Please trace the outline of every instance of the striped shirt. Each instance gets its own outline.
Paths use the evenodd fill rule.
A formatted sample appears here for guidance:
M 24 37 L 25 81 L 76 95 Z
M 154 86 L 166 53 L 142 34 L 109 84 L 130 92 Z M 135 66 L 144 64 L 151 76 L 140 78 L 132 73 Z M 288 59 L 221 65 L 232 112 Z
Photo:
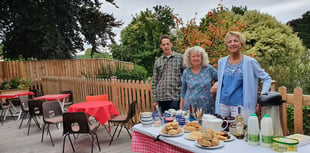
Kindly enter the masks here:
M 152 98 L 154 102 L 161 101 L 180 101 L 181 81 L 182 73 L 184 69 L 183 64 L 183 55 L 175 52 L 174 51 L 170 57 L 166 57 L 163 55 L 155 61 L 153 72 L 152 83 Z

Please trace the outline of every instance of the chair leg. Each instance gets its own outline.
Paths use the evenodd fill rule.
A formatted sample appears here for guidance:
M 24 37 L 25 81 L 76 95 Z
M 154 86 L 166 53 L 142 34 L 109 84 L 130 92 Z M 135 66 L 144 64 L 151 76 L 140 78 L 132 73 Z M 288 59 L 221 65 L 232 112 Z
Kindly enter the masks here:
M 91 149 L 91 153 L 93 153 L 93 149 L 94 139 L 92 134 L 90 134 L 91 138 L 91 142 L 92 144 Z
M 32 116 L 30 116 L 27 124 L 28 124 L 28 128 L 27 137 L 29 134 L 30 128 Z
M 108 129 L 105 125 L 103 125 L 105 129 L 109 135 L 111 137 L 112 137 L 110 133 L 111 133 L 111 129 Z M 110 124 L 109 123 L 109 128 L 110 128 Z
M 129 135 L 132 140 L 132 137 L 127 127 L 127 126 L 124 127 L 126 128 L 128 135 L 129 133 Z
M 44 133 L 45 127 L 47 124 L 45 122 L 42 129 L 42 133 L 41 142 L 43 142 Z
M 49 129 L 49 125 L 51 124 L 48 124 L 47 127 L 47 133 L 49 134 L 53 147 L 54 145 L 54 144 L 50 130 Z
M 119 138 L 119 136 L 123 127 L 124 127 L 124 124 L 122 123 L 121 127 L 118 134 L 117 138 Z
M 117 132 L 117 130 L 119 126 L 119 123 L 116 128 L 110 141 L 109 145 L 111 145 L 112 142 L 116 132 Z
M 1 116 L 1 125 L 3 125 L 4 115 L 4 110 L 2 110 L 1 113 L 0 118 Z
M 70 135 L 68 135 L 71 146 L 74 152 L 75 152 L 75 150 L 71 139 Z
M 28 115 L 28 113 L 26 112 L 22 112 L 22 117 L 21 115 L 22 119 L 18 129 L 20 129 L 24 120 Z
M 15 116 L 13 114 L 12 110 L 9 108 L 8 110 L 13 118 L 14 122 L 15 120 Z
M 63 141 L 63 148 L 62 153 L 64 153 L 65 145 L 65 141 L 67 136 L 68 136 L 71 146 L 73 150 L 73 152 L 75 152 L 74 145 L 73 147 L 72 141 L 69 134 L 65 134 Z
M 32 116 L 34 117 L 32 118 L 38 127 L 40 130 L 41 128 L 37 119 L 36 116 Z
M 1 113 L 0 117 L 1 115 L 1 123 L 3 126 L 4 116 L 4 110 L 2 110 Z
M 97 144 L 99 148 L 99 153 L 101 150 L 101 148 L 99 142 L 98 137 L 96 133 L 93 134 L 95 135 L 97 142 Z

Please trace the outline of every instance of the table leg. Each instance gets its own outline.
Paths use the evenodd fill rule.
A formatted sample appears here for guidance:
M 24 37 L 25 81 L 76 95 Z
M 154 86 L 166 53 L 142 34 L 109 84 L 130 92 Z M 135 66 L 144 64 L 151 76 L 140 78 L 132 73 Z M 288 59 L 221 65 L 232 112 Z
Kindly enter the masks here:
M 63 114 L 65 112 L 64 109 L 64 105 L 66 98 L 63 98 L 62 102 L 61 99 L 57 99 L 58 102 L 60 103 Z
M 19 120 L 22 112 L 20 109 L 19 112 L 12 102 L 12 99 L 8 99 L 9 105 L 11 106 L 15 113 L 12 114 L 14 115 L 15 114 L 19 114 L 15 116 L 18 116 L 17 120 Z M 6 120 L 7 114 L 7 113 L 6 111 L 4 118 L 4 120 Z

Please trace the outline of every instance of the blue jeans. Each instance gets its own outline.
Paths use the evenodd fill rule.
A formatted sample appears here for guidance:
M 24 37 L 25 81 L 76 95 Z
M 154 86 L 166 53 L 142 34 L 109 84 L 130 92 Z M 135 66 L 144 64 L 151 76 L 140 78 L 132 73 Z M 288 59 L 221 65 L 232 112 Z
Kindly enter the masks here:
M 161 113 L 163 113 L 167 110 L 171 108 L 177 110 L 179 110 L 179 105 L 180 105 L 179 101 L 158 101 L 158 104 L 161 110 Z

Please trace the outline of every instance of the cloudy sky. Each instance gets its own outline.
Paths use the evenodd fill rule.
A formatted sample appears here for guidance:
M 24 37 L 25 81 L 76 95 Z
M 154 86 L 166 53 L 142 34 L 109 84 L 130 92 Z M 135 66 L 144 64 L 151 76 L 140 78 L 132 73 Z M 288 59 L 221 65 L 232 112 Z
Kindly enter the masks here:
M 120 28 L 114 28 L 113 31 L 118 34 L 115 39 L 118 41 L 120 37 L 119 32 L 131 22 L 133 16 L 140 13 L 142 11 L 146 10 L 146 8 L 153 10 L 152 7 L 158 5 L 166 5 L 174 9 L 174 13 L 179 15 L 183 19 L 184 23 L 195 17 L 196 12 L 197 13 L 196 18 L 199 19 L 203 17 L 206 13 L 212 9 L 216 8 L 220 0 L 115 0 L 115 2 L 119 8 L 116 8 L 112 5 L 102 0 L 103 4 L 101 7 L 101 12 L 112 13 L 118 20 L 122 20 L 125 24 Z M 225 7 L 230 9 L 233 6 L 247 6 L 248 10 L 257 10 L 263 13 L 267 13 L 276 18 L 279 22 L 285 23 L 290 20 L 300 18 L 306 11 L 310 11 L 310 0 L 223 0 L 222 2 Z M 199 22 L 199 20 L 196 21 Z

